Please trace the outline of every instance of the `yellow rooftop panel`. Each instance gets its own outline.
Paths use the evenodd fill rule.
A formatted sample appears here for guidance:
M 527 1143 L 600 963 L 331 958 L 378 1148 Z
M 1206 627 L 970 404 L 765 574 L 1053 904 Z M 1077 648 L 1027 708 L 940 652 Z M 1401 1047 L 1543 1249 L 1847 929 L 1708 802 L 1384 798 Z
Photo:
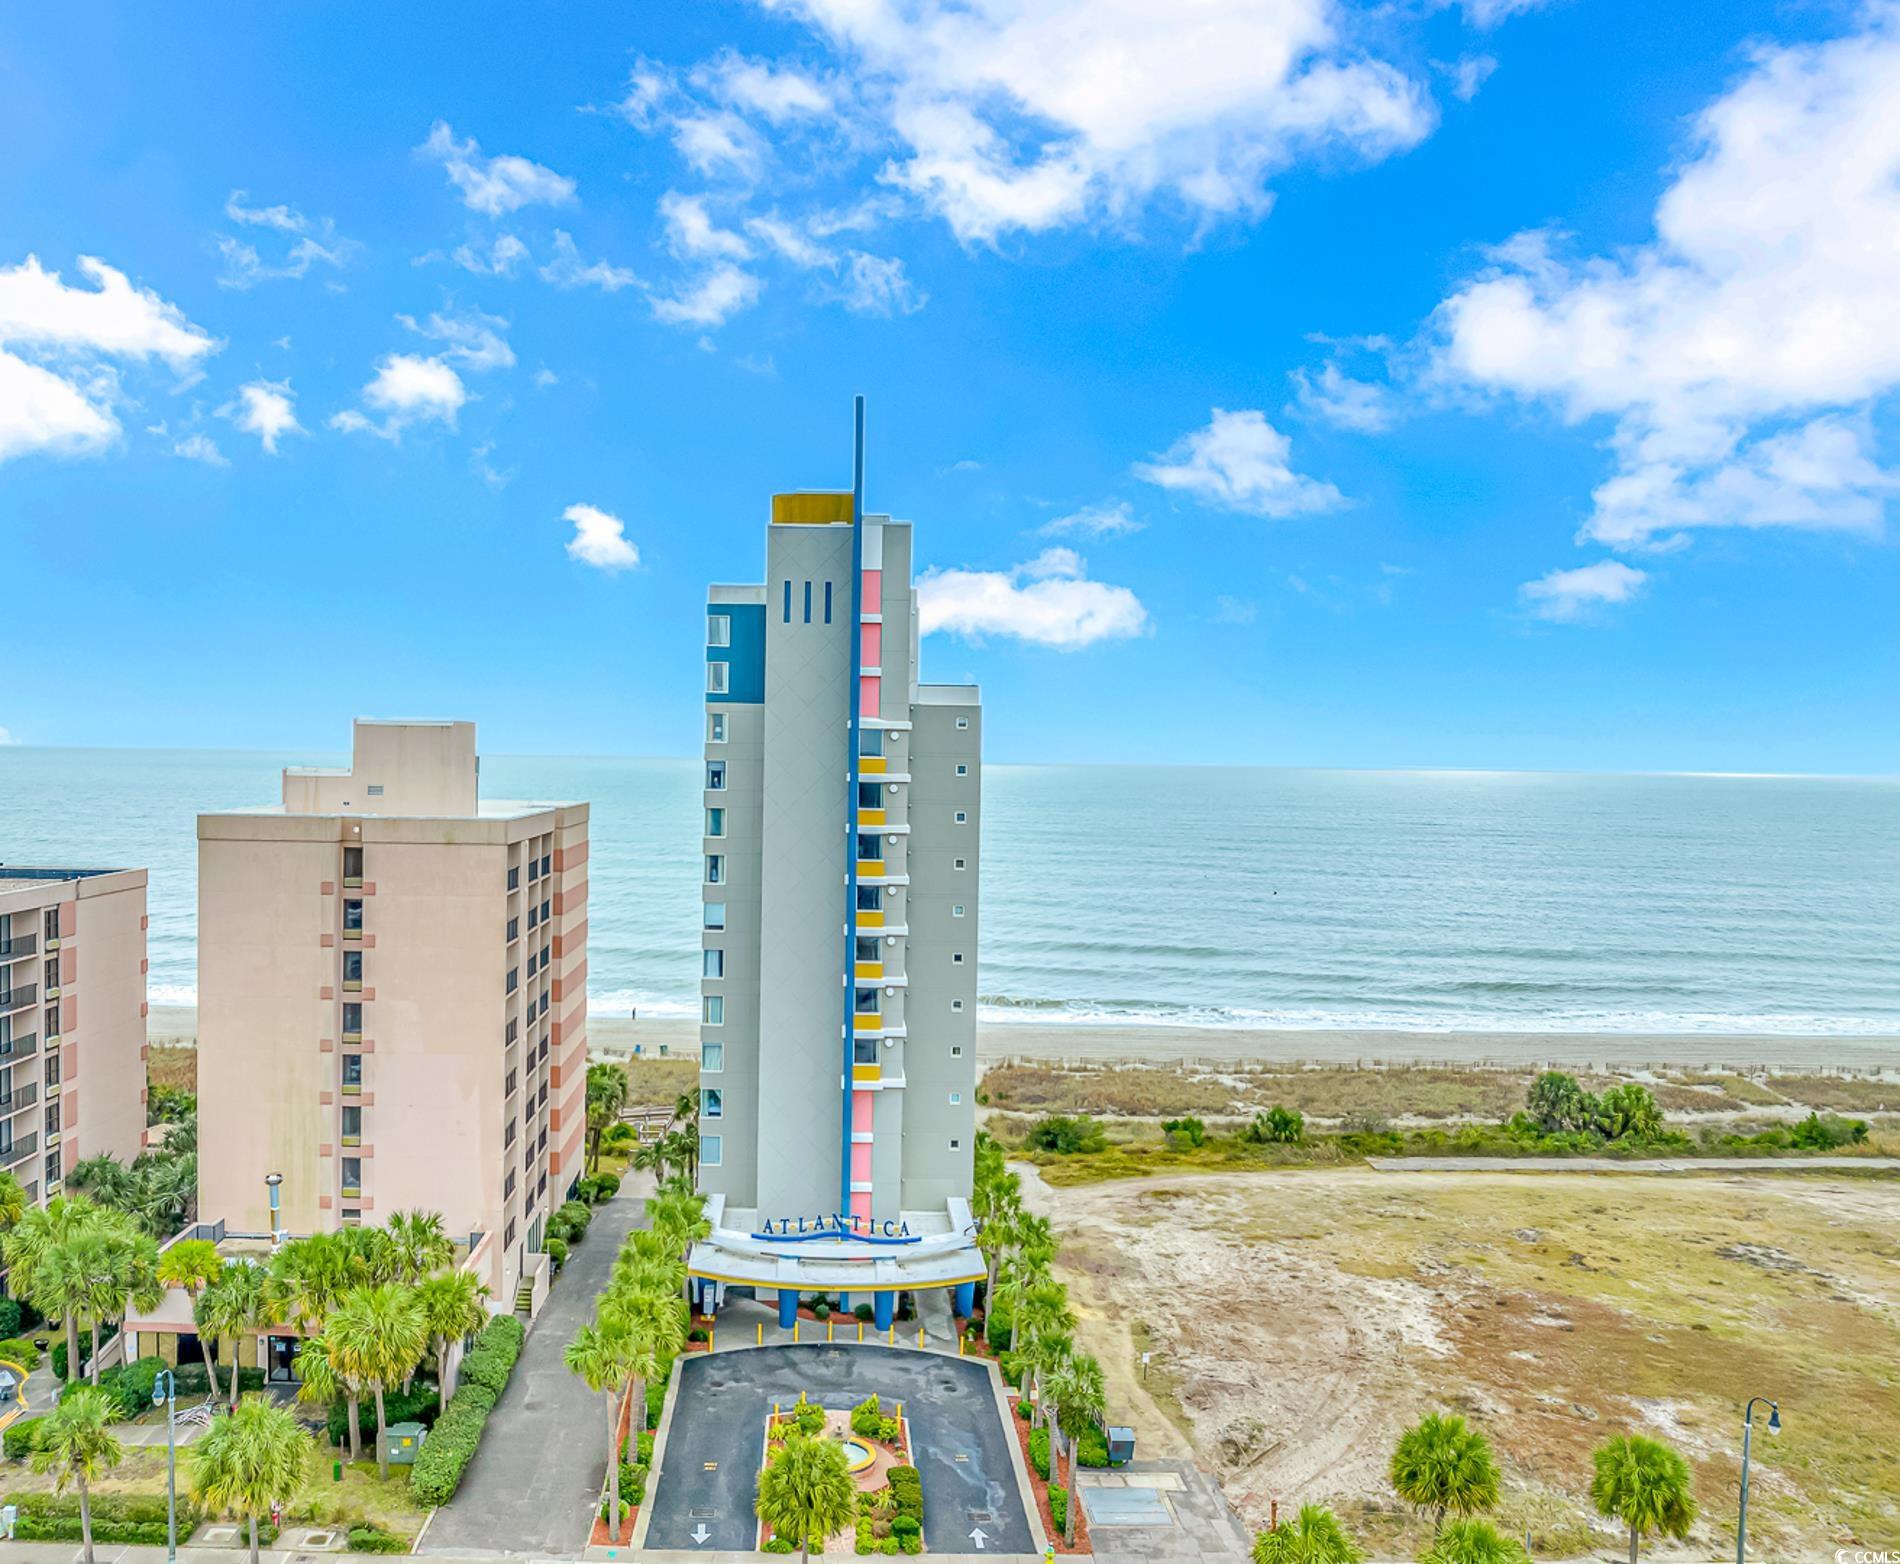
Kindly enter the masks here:
M 849 492 L 802 491 L 798 492 L 774 494 L 772 498 L 772 524 L 818 525 L 851 524 L 853 495 Z

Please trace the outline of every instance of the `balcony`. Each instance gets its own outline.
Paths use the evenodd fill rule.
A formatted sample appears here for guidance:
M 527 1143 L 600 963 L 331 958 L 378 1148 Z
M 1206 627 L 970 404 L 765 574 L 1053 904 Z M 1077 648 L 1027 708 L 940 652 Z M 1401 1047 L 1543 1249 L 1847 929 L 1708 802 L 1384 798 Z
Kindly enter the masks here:
M 38 1041 L 37 1034 L 31 1032 L 14 1034 L 9 1040 L 0 1041 L 0 1060 L 21 1060 L 31 1057 L 36 1050 Z
M 0 1167 L 11 1167 L 38 1150 L 38 1132 L 30 1132 L 15 1139 L 8 1146 L 0 1146 Z
M 344 978 L 341 985 L 344 992 L 361 992 L 364 983 L 359 979 Z
M 363 934 L 361 928 L 347 928 L 342 929 L 342 938 L 346 941 L 361 941 Z
M 24 933 L 16 934 L 9 938 L 0 938 L 0 962 L 13 961 L 34 954 L 38 947 L 38 937 L 35 932 L 29 931 Z
M 361 1199 L 362 1190 L 360 1183 L 345 1182 L 341 1188 L 341 1196 L 346 1199 Z
M 9 1093 L 0 1097 L 0 1115 L 9 1115 L 32 1106 L 38 1101 L 39 1087 L 37 1083 L 28 1083 Z
M 0 991 L 0 1013 L 7 1013 L 30 1006 L 38 1002 L 39 989 L 35 982 L 22 985 L 18 985 L 4 991 Z

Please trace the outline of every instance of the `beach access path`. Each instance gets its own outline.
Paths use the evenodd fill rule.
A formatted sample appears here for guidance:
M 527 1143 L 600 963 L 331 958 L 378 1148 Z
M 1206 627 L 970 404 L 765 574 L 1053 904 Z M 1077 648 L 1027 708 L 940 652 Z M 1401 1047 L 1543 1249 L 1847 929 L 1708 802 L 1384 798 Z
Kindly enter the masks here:
M 1633 1159 L 1593 1157 L 1420 1156 L 1367 1158 L 1369 1165 L 1378 1172 L 1522 1173 L 1549 1173 L 1553 1172 L 1642 1174 L 1829 1171 L 1856 1170 L 1878 1173 L 1900 1173 L 1900 1157 L 1818 1155 L 1801 1157 L 1692 1157 Z

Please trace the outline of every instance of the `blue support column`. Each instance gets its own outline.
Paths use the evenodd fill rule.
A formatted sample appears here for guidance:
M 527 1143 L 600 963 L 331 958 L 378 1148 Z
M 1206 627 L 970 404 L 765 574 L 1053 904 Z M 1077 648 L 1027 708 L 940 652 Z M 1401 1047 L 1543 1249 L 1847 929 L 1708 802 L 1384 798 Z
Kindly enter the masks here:
M 967 1318 L 972 1313 L 975 1299 L 975 1283 L 972 1281 L 955 1284 L 953 1300 L 953 1314 L 959 1318 Z
M 791 1330 L 796 1323 L 799 1298 L 799 1293 L 794 1289 L 781 1289 L 778 1294 L 778 1324 L 781 1329 Z
M 893 1322 L 895 1297 L 894 1291 L 880 1290 L 873 1293 L 874 1319 L 876 1328 L 881 1331 L 889 1330 Z
M 839 1296 L 838 1313 L 847 1314 L 851 1312 L 850 1294 L 841 1292 Z

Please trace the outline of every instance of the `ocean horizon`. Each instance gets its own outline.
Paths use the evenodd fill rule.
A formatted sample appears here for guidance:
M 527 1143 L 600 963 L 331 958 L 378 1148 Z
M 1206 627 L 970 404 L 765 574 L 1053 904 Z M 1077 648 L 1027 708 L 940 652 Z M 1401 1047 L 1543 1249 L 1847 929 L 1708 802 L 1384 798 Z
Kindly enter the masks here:
M 1878 1036 L 1900 1029 L 1900 781 L 1886 778 L 1151 766 L 986 765 L 979 1019 L 984 1021 L 1317 1030 Z M 283 765 L 343 761 L 325 752 L 93 749 L 0 747 L 0 861 L 148 868 L 150 1000 L 155 1005 L 195 1004 L 195 814 L 275 801 Z M 698 1010 L 698 760 L 669 758 L 483 756 L 485 797 L 586 799 L 591 805 L 590 1011 L 688 1019 Z

